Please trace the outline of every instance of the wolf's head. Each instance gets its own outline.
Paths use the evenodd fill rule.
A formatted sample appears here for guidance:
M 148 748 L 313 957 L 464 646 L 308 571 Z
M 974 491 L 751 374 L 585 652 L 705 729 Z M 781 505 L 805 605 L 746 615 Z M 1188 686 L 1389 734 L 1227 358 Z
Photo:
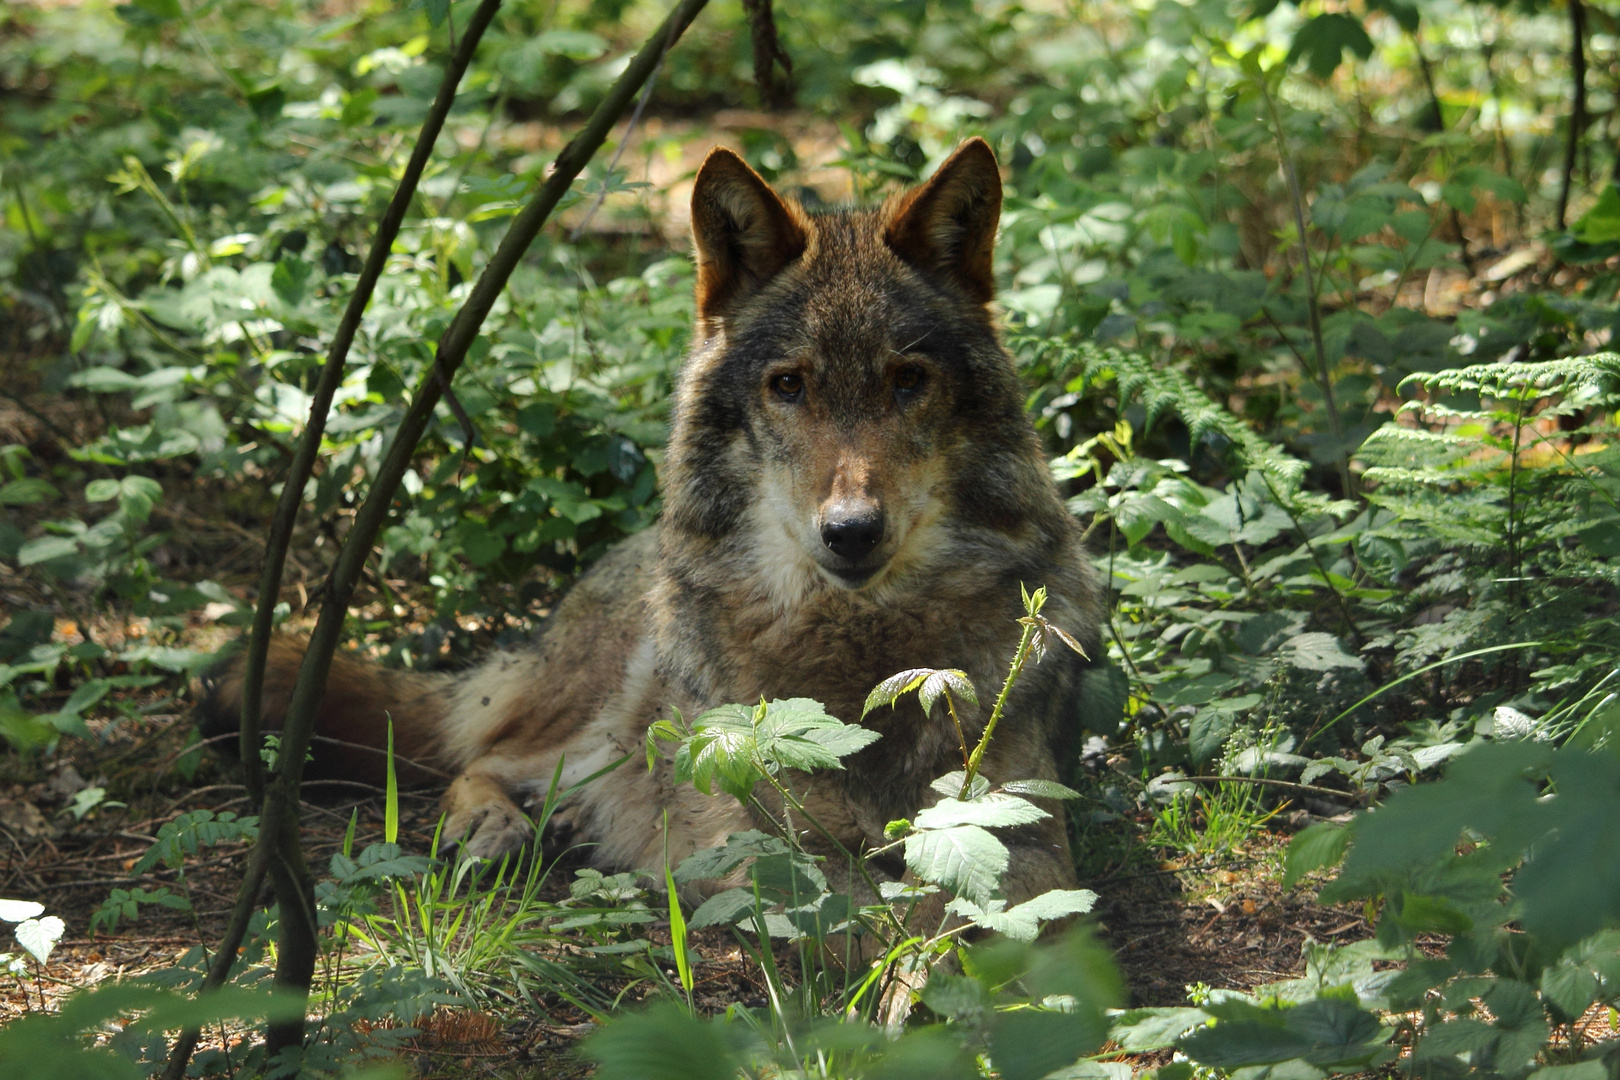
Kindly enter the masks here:
M 881 600 L 886 588 L 953 562 L 986 557 L 1010 571 L 1006 552 L 1042 546 L 1033 534 L 1061 532 L 1064 515 L 1040 460 L 1016 376 L 992 324 L 992 252 L 1001 203 L 1001 181 L 991 148 L 978 138 L 961 146 L 927 183 L 873 208 L 810 213 L 776 192 L 735 154 L 718 148 L 704 161 L 692 197 L 697 270 L 697 335 L 682 376 L 665 478 L 668 543 L 744 565 L 714 567 L 716 581 L 749 574 L 781 605 L 817 589 L 858 590 Z

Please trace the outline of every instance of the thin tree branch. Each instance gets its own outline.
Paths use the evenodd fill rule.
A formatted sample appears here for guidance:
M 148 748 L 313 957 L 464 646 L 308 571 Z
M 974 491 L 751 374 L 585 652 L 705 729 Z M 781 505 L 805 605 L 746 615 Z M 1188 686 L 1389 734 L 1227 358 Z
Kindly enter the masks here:
M 264 796 L 264 770 L 259 755 L 262 740 L 261 713 L 266 660 L 287 553 L 308 480 L 318 455 L 331 403 L 342 381 L 348 355 L 361 322 L 456 95 L 456 91 L 483 34 L 499 8 L 502 0 L 484 0 L 471 19 L 453 56 L 393 196 L 383 216 L 344 313 L 335 332 L 311 402 L 310 417 L 296 447 L 272 521 L 261 574 L 256 612 L 244 665 L 239 753 L 250 794 L 258 801 Z
M 391 510 L 396 491 L 442 394 L 443 382 L 454 377 L 499 295 L 538 232 L 658 64 L 666 41 L 677 39 L 708 1 L 683 0 L 643 45 L 578 135 L 558 155 L 551 173 L 516 218 L 438 344 L 433 368 L 424 374 L 386 452 L 364 503 L 358 510 L 323 592 L 321 610 L 287 708 L 276 775 L 267 784 L 259 843 L 281 844 L 272 866 L 282 920 L 276 984 L 299 995 L 307 995 L 314 947 L 313 885 L 298 849 L 298 789 L 320 699 L 351 600 L 376 538 Z M 266 1049 L 268 1058 L 302 1038 L 302 1020 L 272 1027 Z

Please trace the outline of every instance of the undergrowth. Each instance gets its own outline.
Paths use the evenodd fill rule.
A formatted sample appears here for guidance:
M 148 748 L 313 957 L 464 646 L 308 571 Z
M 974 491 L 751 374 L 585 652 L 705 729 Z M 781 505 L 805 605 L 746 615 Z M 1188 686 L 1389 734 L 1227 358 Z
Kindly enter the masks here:
M 1265 826 L 1307 825 L 1289 852 L 1288 884 L 1345 861 L 1323 899 L 1360 901 L 1379 921 L 1375 943 L 1307 947 L 1305 977 L 1244 993 L 1214 987 L 1184 1008 L 1104 1014 L 1122 1000 L 1102 948 L 1083 934 L 1046 945 L 959 941 L 968 926 L 1019 939 L 1090 904 L 1074 895 L 1007 909 L 989 876 L 955 878 L 929 857 L 946 831 L 995 867 L 994 801 L 1055 794 L 960 776 L 939 791 L 973 820 L 905 822 L 893 838 L 919 880 L 952 893 L 956 923 L 909 928 L 890 905 L 842 900 L 791 835 L 753 834 L 661 879 L 581 873 L 564 889 L 534 852 L 486 867 L 400 850 L 396 837 L 333 858 L 319 894 L 326 945 L 321 1023 L 301 1065 L 312 1072 L 402 1048 L 413 1021 L 446 1002 L 504 1014 L 558 1000 L 601 1022 L 648 994 L 662 1004 L 609 1027 L 589 1045 L 605 1077 L 691 1061 L 691 1074 L 1118 1076 L 1120 1061 L 1080 1061 L 1110 1037 L 1128 1052 L 1170 1051 L 1165 1080 L 1267 1069 L 1295 1080 L 1360 1068 L 1580 1080 L 1611 1074 L 1612 1045 L 1589 1046 L 1595 1011 L 1618 1004 L 1609 770 L 1620 716 L 1620 359 L 1605 350 L 1620 319 L 1620 189 L 1613 184 L 1613 91 L 1605 83 L 1572 115 L 1569 57 L 1610 70 L 1613 14 L 1578 3 L 1500 8 L 1441 4 L 862 5 L 777 3 L 802 114 L 840 133 L 817 140 L 765 116 L 726 129 L 761 174 L 818 198 L 877 198 L 923 175 L 965 134 L 986 134 L 1007 167 L 999 298 L 1037 426 L 1115 602 L 1082 706 L 1069 812 L 1082 867 L 1177 857 L 1214 867 Z M 360 258 L 469 3 L 362 4 L 319 23 L 304 4 L 15 4 L 0 14 L 0 320 L 6 323 L 0 534 L 8 619 L 0 632 L 0 737 L 19 776 L 68 746 L 99 745 L 132 717 L 176 712 L 205 653 L 197 625 L 245 626 L 244 570 L 220 536 L 261 533 Z M 421 447 L 381 542 L 349 636 L 396 666 L 438 666 L 525 637 L 578 568 L 654 519 L 669 390 L 690 326 L 691 267 L 658 234 L 697 113 L 742 94 L 750 36 L 737 11 L 719 8 L 693 29 L 700 43 L 660 76 L 647 116 L 585 180 L 512 282 Z M 657 13 L 645 4 L 510 2 L 474 63 L 355 345 L 305 504 L 302 584 L 314 587 L 363 498 L 435 340 L 544 164 L 549 126 L 586 108 Z M 189 1001 L 203 949 L 156 988 L 108 987 L 0 1030 L 0 1053 L 82 1068 L 80 1035 L 149 1007 L 93 1058 L 112 1075 L 143 1075 L 172 1028 L 276 1013 L 262 996 Z M 803 702 L 749 703 L 654 730 L 670 745 L 753 733 L 734 773 L 690 777 L 741 799 L 803 767 L 831 768 L 865 730 Z M 91 927 L 115 932 L 154 906 L 195 915 L 183 868 L 205 847 L 251 836 L 256 820 L 197 808 L 169 823 L 139 868 L 171 867 L 173 885 L 113 889 Z M 695 1016 L 692 955 L 681 934 L 725 925 L 769 990 L 766 1006 Z M 37 980 L 62 929 L 32 905 L 9 970 Z M 827 944 L 855 927 L 884 941 L 877 967 L 851 966 Z M 133 793 L 96 783 L 62 809 L 92 824 Z M 728 870 L 750 881 L 683 909 L 679 886 Z M 875 1025 L 881 1004 L 915 994 L 915 1020 L 898 1041 Z M 263 912 L 237 978 L 255 986 L 273 913 Z M 962 694 L 946 673 L 910 674 L 888 691 Z M 222 1026 L 211 1071 L 250 1068 Z M 873 880 L 870 892 L 906 908 L 904 886 Z M 176 756 L 169 784 L 193 776 L 196 750 Z M 304 619 L 308 593 L 277 616 Z

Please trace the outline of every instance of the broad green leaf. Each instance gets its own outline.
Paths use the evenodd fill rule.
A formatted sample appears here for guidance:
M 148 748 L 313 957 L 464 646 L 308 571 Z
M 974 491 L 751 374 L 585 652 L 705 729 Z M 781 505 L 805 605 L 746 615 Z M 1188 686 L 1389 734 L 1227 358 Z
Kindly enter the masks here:
M 1307 59 L 1307 65 L 1312 74 L 1321 80 L 1329 79 L 1342 61 L 1342 54 L 1346 49 L 1364 61 L 1373 53 L 1373 42 L 1359 21 L 1351 15 L 1339 13 L 1323 13 L 1315 16 L 1297 30 L 1286 59 L 1289 65 L 1302 56 Z
M 17 554 L 17 561 L 20 566 L 27 567 L 59 558 L 75 555 L 79 552 L 79 542 L 75 537 L 48 535 L 37 538 L 22 545 Z
M 1365 666 L 1363 661 L 1345 651 L 1338 638 L 1326 633 L 1312 632 L 1295 636 L 1286 642 L 1278 651 L 1279 658 L 1289 665 L 1311 671 L 1327 671 L 1336 668 L 1353 668 L 1359 670 Z
M 45 480 L 33 477 L 25 477 L 0 486 L 0 506 L 32 505 L 49 499 L 60 497 L 58 490 Z
M 1309 872 L 1337 865 L 1343 858 L 1352 834 L 1350 827 L 1332 822 L 1319 822 L 1306 828 L 1292 838 L 1285 855 L 1283 889 L 1292 888 Z
M 744 915 L 752 914 L 758 908 L 752 890 L 747 888 L 733 888 L 708 897 L 693 913 L 688 922 L 689 926 L 694 929 L 715 925 L 731 925 Z
M 958 769 L 931 782 L 930 786 L 932 790 L 953 799 L 960 795 L 966 773 Z M 970 799 L 980 798 L 990 790 L 991 782 L 981 774 L 976 774 L 968 794 Z
M 967 898 L 983 906 L 998 887 L 1009 861 L 1009 850 L 987 830 L 976 825 L 966 824 L 951 828 L 933 829 L 911 833 L 905 840 L 904 850 L 907 867 L 922 881 L 941 885 L 953 893 Z
M 1141 1053 L 1170 1047 L 1189 1032 L 1207 1024 L 1210 1019 L 1209 1014 L 1198 1008 L 1188 1007 L 1158 1007 L 1127 1010 L 1113 1017 L 1109 1037 L 1128 1053 Z
M 1050 816 L 1046 811 L 1018 796 L 996 793 L 989 793 L 966 802 L 951 798 L 942 799 L 934 805 L 919 811 L 912 822 L 917 829 L 938 829 L 967 824 L 989 827 L 1005 827 L 1032 823 Z
M 745 1026 L 736 1024 L 722 1024 L 694 1019 L 672 1004 L 663 1003 L 644 1012 L 628 1014 L 608 1024 L 585 1040 L 581 1053 L 597 1063 L 597 1080 L 647 1080 L 652 1076 L 664 1080 L 733 1080 L 740 1065 L 732 1042 Z
M 65 923 L 56 916 L 26 919 L 15 928 L 14 935 L 19 944 L 41 964 L 46 963 L 55 945 L 61 938 L 65 930 Z
M 862 719 L 875 708 L 885 705 L 893 706 L 900 696 L 918 687 L 929 675 L 934 674 L 936 669 L 924 668 L 916 668 L 903 670 L 883 680 L 871 690 L 864 703 L 862 713 Z
M 1540 991 L 1544 999 L 1554 1005 L 1569 1019 L 1578 1019 L 1596 999 L 1599 991 L 1599 980 L 1591 970 L 1569 964 L 1561 964 L 1543 969 L 1540 981 Z
M 723 846 L 701 850 L 687 857 L 674 871 L 675 880 L 682 885 L 696 881 L 722 878 L 751 858 L 786 854 L 790 850 L 785 840 L 752 830 L 730 834 Z

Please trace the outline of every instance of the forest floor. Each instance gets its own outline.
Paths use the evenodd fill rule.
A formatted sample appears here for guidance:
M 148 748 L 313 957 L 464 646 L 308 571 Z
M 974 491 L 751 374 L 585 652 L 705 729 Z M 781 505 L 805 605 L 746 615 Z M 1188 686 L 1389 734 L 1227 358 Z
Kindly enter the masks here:
M 155 697 L 149 715 L 111 725 L 93 722 L 103 741 L 64 740 L 56 756 L 29 762 L 10 757 L 0 783 L 0 897 L 38 901 L 69 927 L 47 964 L 18 979 L 0 974 L 0 1023 L 57 1002 L 75 989 L 170 967 L 196 946 L 216 941 L 231 906 L 247 851 L 245 843 L 223 843 L 186 862 L 183 875 L 161 865 L 139 875 L 132 871 L 164 823 L 195 809 L 252 813 L 228 763 L 207 756 L 188 782 L 176 770 L 191 726 L 185 713 Z M 1145 810 L 1117 827 L 1132 840 L 1120 870 L 1082 883 L 1100 894 L 1094 920 L 1114 949 L 1134 1005 L 1183 1005 L 1192 985 L 1245 989 L 1299 975 L 1306 942 L 1348 943 L 1372 934 L 1360 907 L 1317 905 L 1311 884 L 1285 893 L 1279 886 L 1281 855 L 1287 836 L 1281 815 L 1223 856 L 1196 858 L 1140 846 L 1152 820 Z M 515 1009 L 501 1016 L 443 1009 L 412 1044 L 418 1076 L 567 1076 L 583 1070 L 570 1048 L 594 1027 L 587 1015 L 558 997 L 541 996 L 541 1009 Z M 314 781 L 307 785 L 304 832 L 310 864 L 319 875 L 340 848 L 353 815 L 355 851 L 383 838 L 383 792 L 344 782 Z M 698 932 L 697 1001 L 704 1011 L 720 1012 L 730 1003 L 764 1005 L 765 986 L 726 933 Z M 138 921 L 91 933 L 92 918 L 113 889 L 165 887 L 190 897 L 195 913 L 144 906 Z M 437 792 L 404 792 L 400 842 L 409 853 L 429 851 L 438 817 Z M 109 799 L 78 821 L 67 807 L 86 786 L 107 787 Z M 564 900 L 573 870 L 566 858 L 548 880 L 543 899 Z M 668 942 L 667 918 L 640 929 L 655 942 Z M 646 993 L 645 986 L 629 989 L 628 1000 Z

